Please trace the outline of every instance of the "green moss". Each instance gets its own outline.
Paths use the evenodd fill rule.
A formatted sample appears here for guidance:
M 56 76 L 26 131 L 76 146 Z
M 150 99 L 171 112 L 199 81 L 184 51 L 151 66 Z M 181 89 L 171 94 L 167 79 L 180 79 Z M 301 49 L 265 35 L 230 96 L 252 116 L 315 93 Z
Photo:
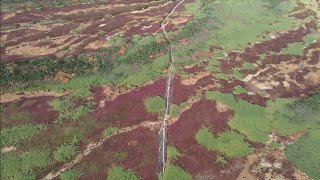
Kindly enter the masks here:
M 277 142 L 272 142 L 271 145 L 272 148 L 275 149 L 280 149 L 282 147 L 281 143 Z
M 228 80 L 230 78 L 229 75 L 221 73 L 216 73 L 218 74 L 214 74 L 214 78 L 219 79 Z
M 147 110 L 152 113 L 159 113 L 164 111 L 165 109 L 165 101 L 162 97 L 158 96 L 154 96 L 156 97 L 150 97 L 146 99 L 145 100 L 144 102 Z
M 1 177 L 5 179 L 36 179 L 35 172 L 40 170 L 46 167 L 50 164 L 50 160 L 51 160 L 49 151 L 32 151 L 30 152 L 24 153 L 20 155 L 10 153 L 8 154 L 2 154 L 1 157 Z
M 218 163 L 223 167 L 225 167 L 228 163 L 224 156 L 218 155 L 216 158 L 216 162 Z
M 69 171 L 65 171 L 61 173 L 59 177 L 60 177 L 61 180 L 74 180 L 78 179 L 81 175 L 81 172 L 77 170 L 67 170 Z
M 213 91 L 209 91 L 207 94 L 207 98 L 213 100 L 217 100 L 221 101 L 230 107 L 235 113 L 235 114 L 231 121 L 228 122 L 231 128 L 235 129 L 246 135 L 249 140 L 256 142 L 267 142 L 269 138 L 268 135 L 272 132 L 272 128 L 268 120 L 265 115 L 264 107 L 257 105 L 252 104 L 246 101 L 242 100 L 235 99 L 232 95 Z
M 50 102 L 50 106 L 51 106 L 53 110 L 57 111 L 59 113 L 55 123 L 60 124 L 65 120 L 72 120 L 74 121 L 79 120 L 79 119 L 87 114 L 92 111 L 90 103 L 89 104 L 89 105 L 84 106 L 84 105 L 77 107 L 75 107 L 75 105 L 72 99 L 66 98 L 67 99 L 63 99 L 59 98 L 61 99 L 55 99 Z
M 41 125 L 37 125 L 27 124 L 25 125 L 21 125 L 15 126 L 1 130 L 1 142 L 0 146 L 12 146 L 16 145 L 21 142 L 29 139 L 37 134 L 47 126 Z
M 294 165 L 309 176 L 314 179 L 320 179 L 320 170 L 319 172 L 320 164 L 320 129 L 315 128 L 310 131 L 305 137 L 303 137 L 294 143 L 289 145 L 285 148 L 285 154 L 289 161 L 293 162 Z
M 67 145 L 62 145 L 56 149 L 53 153 L 54 159 L 60 162 L 65 162 L 73 158 L 77 155 L 78 149 L 78 147 L 76 145 L 72 144 L 65 144 Z
M 193 177 L 189 173 L 185 171 L 181 168 L 177 166 L 170 164 L 169 163 L 166 167 L 164 175 L 159 179 L 164 180 L 191 180 L 192 178 Z
M 246 89 L 239 85 L 235 87 L 233 92 L 236 94 L 240 94 L 245 93 L 248 91 Z
M 305 44 L 300 42 L 295 42 L 297 43 L 292 43 L 288 45 L 288 47 L 282 50 L 281 53 L 282 54 L 298 55 L 303 55 L 303 49 L 305 46 Z
M 75 90 L 72 94 L 73 96 L 83 98 L 92 96 L 92 92 L 88 89 L 90 88 L 82 88 Z
M 170 116 L 172 116 L 174 118 L 178 117 L 180 113 L 181 109 L 181 107 L 175 104 L 174 104 L 170 106 L 171 110 L 170 108 Z
M 255 65 L 249 62 L 245 62 L 243 65 L 243 69 L 248 70 L 252 70 L 256 69 L 256 66 L 253 66 Z
M 137 180 L 141 179 L 136 175 L 136 173 L 130 170 L 127 170 L 121 167 L 115 166 L 112 167 L 112 168 L 108 170 L 108 175 L 107 179 L 110 180 Z
M 305 98 L 300 100 L 286 99 L 280 98 L 273 101 L 268 101 L 266 112 L 266 116 L 274 129 L 280 134 L 285 136 L 294 134 L 295 133 L 316 126 L 320 123 L 320 111 L 319 113 L 320 106 L 317 104 L 320 104 L 320 93 L 315 93 Z
M 221 152 L 225 154 L 226 156 L 231 157 L 240 157 L 245 156 L 253 152 L 253 148 L 249 147 L 244 141 L 244 136 L 235 132 L 231 131 L 229 132 L 225 132 L 221 134 L 216 138 L 215 138 L 210 130 L 206 128 L 201 128 L 197 133 L 195 138 L 199 144 L 205 146 L 207 149 L 212 150 L 216 150 Z
M 110 127 L 106 129 L 103 131 L 102 137 L 105 139 L 109 138 L 109 137 L 118 131 L 119 131 L 119 128 L 117 127 Z
M 168 146 L 167 149 L 167 160 L 169 163 L 173 160 L 176 160 L 181 154 L 177 148 L 173 146 Z

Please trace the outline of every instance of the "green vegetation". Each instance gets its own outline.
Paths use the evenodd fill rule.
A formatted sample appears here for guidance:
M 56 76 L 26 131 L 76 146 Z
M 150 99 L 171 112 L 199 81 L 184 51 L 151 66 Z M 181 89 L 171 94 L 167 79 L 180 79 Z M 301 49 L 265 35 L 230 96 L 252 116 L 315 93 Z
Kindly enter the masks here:
M 110 71 L 112 69 L 113 65 L 110 60 L 114 58 L 119 49 L 118 46 L 110 49 L 102 49 L 96 52 L 97 53 L 103 54 L 103 56 L 98 56 L 93 53 L 89 54 L 82 54 L 78 56 L 71 56 L 62 60 L 56 61 L 49 58 L 43 58 L 36 60 L 27 61 L 9 62 L 1 62 L 0 64 L 1 74 L 2 80 L 0 85 L 8 88 L 20 86 L 25 87 L 31 86 L 35 87 L 44 83 L 52 83 L 63 82 L 72 78 L 73 76 L 78 77 L 91 75 L 94 73 L 101 73 Z M 84 88 L 83 83 L 74 86 Z M 28 71 L 28 69 L 33 69 L 33 71 Z
M 48 166 L 50 163 L 51 158 L 50 157 L 50 153 L 47 151 L 39 152 L 41 151 L 32 151 L 20 155 L 9 153 L 1 154 L 1 177 L 5 179 L 36 179 L 35 172 Z
M 1 130 L 1 142 L 0 146 L 14 146 L 23 141 L 29 139 L 37 134 L 47 126 L 41 125 L 37 125 L 27 124 L 25 125 L 19 125 L 8 128 Z
M 68 99 L 54 99 L 54 100 L 50 102 L 50 106 L 56 111 L 59 113 L 57 120 L 56 119 L 55 123 L 60 124 L 64 121 L 62 120 L 70 120 L 74 121 L 79 119 L 88 113 L 92 111 L 92 110 L 90 107 L 90 105 L 84 106 L 75 107 L 75 105 L 72 100 L 67 98 Z
M 117 127 L 110 127 L 106 129 L 103 131 L 102 137 L 105 139 L 109 138 L 109 137 L 118 131 L 119 131 L 119 128 Z
M 282 54 L 298 55 L 303 55 L 304 43 L 298 42 L 297 43 L 293 43 L 289 44 L 287 48 L 282 50 L 281 53 Z
M 181 168 L 175 165 L 169 164 L 167 164 L 166 167 L 164 175 L 159 179 L 164 180 L 191 180 L 192 178 L 192 177 L 189 173 L 185 171 Z
M 69 171 L 62 172 L 59 177 L 60 177 L 61 180 L 74 180 L 78 179 L 81 175 L 81 172 L 77 170 L 67 170 Z
M 167 149 L 167 160 L 169 164 L 171 161 L 172 160 L 176 160 L 181 154 L 178 150 L 178 149 L 173 146 L 168 146 Z
M 303 137 L 294 143 L 289 145 L 285 148 L 285 154 L 288 159 L 295 164 L 295 166 L 308 175 L 312 178 L 315 179 L 320 179 L 320 170 L 319 172 L 320 164 L 320 129 L 316 128 L 311 130 L 310 131 L 305 137 Z
M 72 94 L 73 96 L 83 98 L 92 96 L 92 93 L 89 88 L 82 88 L 75 90 Z
M 243 69 L 248 70 L 252 70 L 256 69 L 256 66 L 253 64 L 249 62 L 245 62 L 243 65 Z
M 172 104 L 170 107 L 170 116 L 174 118 L 178 117 L 180 113 L 181 109 L 181 107 L 175 104 Z
M 234 90 L 234 94 L 240 94 L 245 93 L 248 91 L 246 89 L 239 85 L 235 87 Z
M 185 180 L 192 179 L 192 177 L 189 173 L 185 171 L 181 168 L 173 164 L 173 161 L 177 159 L 181 154 L 177 148 L 173 146 L 168 146 L 167 149 L 167 161 L 166 165 L 165 172 L 164 174 L 160 174 L 160 179 L 163 180 Z
M 81 54 L 77 56 L 71 56 L 61 60 L 57 61 L 47 58 L 43 58 L 36 60 L 12 62 L 0 62 L 0 71 L 2 80 L 0 85 L 8 91 L 24 90 L 45 90 L 64 91 L 70 89 L 76 90 L 75 95 L 82 97 L 87 97 L 91 93 L 86 90 L 93 86 L 104 84 L 125 84 L 131 86 L 137 86 L 160 77 L 168 66 L 168 61 L 169 57 L 167 53 L 168 43 L 156 43 L 157 37 L 149 35 L 141 38 L 136 42 L 135 46 L 127 48 L 124 53 L 119 53 L 125 44 L 116 42 L 112 48 L 104 48 L 88 53 Z M 26 71 L 26 69 L 33 69 L 33 71 Z
M 281 135 L 291 135 L 295 133 L 312 127 L 319 126 L 320 122 L 320 93 L 318 92 L 300 100 L 286 99 L 277 99 L 273 101 L 269 101 L 266 110 L 266 116 L 271 123 L 272 127 Z
M 235 115 L 232 120 L 228 122 L 231 128 L 235 129 L 246 135 L 248 139 L 254 142 L 267 142 L 269 138 L 267 134 L 271 134 L 272 128 L 268 120 L 265 116 L 265 112 L 264 108 L 258 105 L 255 105 L 243 100 L 236 99 L 231 95 L 218 92 L 210 91 L 207 94 L 207 98 L 213 100 L 217 100 L 221 101 L 230 107 L 234 112 L 235 110 Z
M 112 168 L 108 170 L 108 175 L 107 179 L 110 180 L 137 180 L 141 179 L 136 175 L 136 173 L 130 170 L 125 170 L 124 168 L 116 166 L 113 166 Z
M 53 153 L 53 155 L 54 159 L 60 162 L 66 162 L 66 161 L 71 159 L 75 157 L 76 156 L 78 151 L 78 147 L 76 145 L 72 144 L 64 144 L 66 145 L 62 145 L 56 149 Z
M 223 167 L 225 167 L 228 163 L 225 158 L 224 156 L 218 155 L 216 158 L 216 162 L 218 163 Z
M 215 138 L 210 130 L 206 128 L 201 128 L 197 133 L 195 138 L 199 144 L 205 146 L 207 149 L 212 150 L 217 150 L 225 154 L 226 156 L 231 157 L 238 157 L 245 156 L 253 152 L 253 148 L 249 147 L 244 141 L 244 136 L 238 133 L 232 131 L 228 132 L 225 132 L 221 134 L 216 138 Z
M 158 96 L 154 97 L 150 97 L 146 99 L 145 100 L 145 105 L 147 110 L 152 113 L 159 113 L 164 111 L 165 109 L 165 101 L 162 97 Z
M 271 147 L 274 149 L 280 149 L 282 147 L 281 143 L 277 142 L 272 141 L 274 142 L 271 143 Z
M 315 93 L 301 100 L 283 99 L 277 99 L 269 101 L 266 108 L 251 104 L 247 101 L 236 99 L 231 95 L 218 92 L 207 92 L 207 98 L 209 99 L 222 101 L 235 111 L 235 117 L 228 123 L 231 127 L 238 130 L 242 133 L 246 135 L 249 140 L 256 142 L 266 142 L 268 139 L 268 134 L 271 133 L 272 129 L 276 130 L 280 135 L 292 135 L 293 133 L 301 131 L 319 124 L 320 114 L 319 115 L 320 93 Z
M 30 121 L 33 118 L 32 113 L 31 113 L 27 111 L 22 111 L 18 112 L 15 112 L 13 113 L 8 116 L 0 116 L 4 118 L 0 119 L 3 121 L 1 122 L 7 123 L 11 123 L 9 122 L 16 121 L 18 123 L 22 123 Z

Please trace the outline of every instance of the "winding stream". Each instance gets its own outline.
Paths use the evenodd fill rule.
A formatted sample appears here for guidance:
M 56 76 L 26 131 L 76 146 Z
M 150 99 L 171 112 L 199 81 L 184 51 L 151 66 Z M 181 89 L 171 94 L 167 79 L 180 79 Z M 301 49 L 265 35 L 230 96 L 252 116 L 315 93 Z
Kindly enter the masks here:
M 169 53 L 170 57 L 169 62 L 170 60 L 170 66 L 168 70 L 168 79 L 166 85 L 166 95 L 165 93 L 166 101 L 166 107 L 162 124 L 160 131 L 159 144 L 159 148 L 157 168 L 157 173 L 160 174 L 164 174 L 165 170 L 166 162 L 166 152 L 167 146 L 166 148 L 167 136 L 167 121 L 169 117 L 170 109 L 170 102 L 172 94 L 172 81 L 173 77 L 172 72 L 173 68 L 172 61 L 173 63 L 172 54 L 172 47 L 169 40 L 168 41 L 167 34 L 165 28 L 167 24 L 167 20 L 169 17 L 176 9 L 178 7 L 184 2 L 184 0 L 180 0 L 174 7 L 167 15 L 164 19 L 161 24 L 162 32 L 167 42 L 169 43 L 170 47 Z

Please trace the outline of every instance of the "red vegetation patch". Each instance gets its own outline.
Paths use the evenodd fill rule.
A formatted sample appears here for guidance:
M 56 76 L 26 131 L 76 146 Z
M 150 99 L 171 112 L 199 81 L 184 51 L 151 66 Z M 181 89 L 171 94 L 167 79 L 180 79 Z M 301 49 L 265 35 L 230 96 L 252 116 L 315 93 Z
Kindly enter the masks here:
M 290 31 L 286 33 L 283 34 L 277 38 L 273 40 L 255 44 L 251 47 L 246 48 L 244 53 L 240 54 L 240 58 L 250 62 L 256 62 L 257 59 L 259 59 L 259 54 L 265 53 L 269 51 L 278 52 L 279 52 L 284 48 L 286 48 L 288 44 L 296 42 L 302 42 L 304 37 L 308 34 L 312 32 L 310 31 L 316 27 L 316 22 L 312 21 L 306 24 L 306 29 L 302 28 L 299 29 L 294 31 Z
M 138 174 L 141 179 L 146 180 L 157 179 L 157 173 L 156 171 L 157 167 L 158 143 L 158 133 L 155 131 L 151 131 L 148 129 L 143 128 L 139 128 L 130 132 L 122 134 L 117 135 L 107 140 L 102 146 L 97 149 L 93 150 L 93 152 L 82 160 L 76 167 L 80 169 L 83 174 L 79 179 L 107 179 L 107 170 L 114 165 L 123 166 L 124 168 L 132 170 Z
M 217 135 L 222 132 L 229 130 L 229 126 L 227 124 L 228 119 L 232 116 L 232 112 L 228 110 L 224 112 L 219 112 L 216 107 L 216 103 L 213 101 L 205 100 L 201 100 L 198 102 L 194 103 L 189 110 L 182 113 L 178 121 L 171 125 L 168 129 L 168 144 L 172 144 L 173 146 L 177 147 L 182 154 L 181 158 L 176 161 L 177 164 L 184 169 L 189 172 L 195 177 L 196 176 L 208 175 L 209 172 L 210 179 L 219 179 L 224 178 L 235 179 L 239 173 L 241 169 L 242 165 L 242 159 L 237 158 L 231 159 L 227 159 L 229 165 L 225 168 L 231 171 L 226 174 L 220 173 L 223 169 L 217 162 L 216 164 L 215 158 L 219 153 L 206 150 L 206 148 L 198 144 L 195 138 L 195 135 L 201 127 L 208 127 L 212 130 L 215 135 Z
M 14 113 L 25 112 L 29 112 L 33 115 L 31 121 L 27 121 L 31 123 L 47 124 L 51 124 L 55 121 L 57 114 L 55 111 L 53 111 L 49 105 L 49 102 L 54 98 L 50 96 L 40 96 L 42 97 L 26 98 L 22 98 L 21 100 L 8 103 L 3 103 L 4 107 L 9 107 L 5 109 L 5 113 L 6 117 L 7 117 Z M 15 120 L 14 120 L 9 123 L 11 125 L 20 123 L 22 123 Z
M 181 79 L 179 78 L 174 78 L 173 83 L 173 95 L 172 102 L 175 104 L 179 104 L 188 100 L 189 97 L 195 94 L 197 89 L 203 88 L 209 85 L 212 85 L 213 83 L 212 76 L 210 75 L 208 76 L 206 76 L 198 80 L 195 85 L 191 86 L 191 85 L 189 86 L 181 84 Z
M 308 10 L 299 13 L 295 13 L 295 14 L 288 16 L 290 17 L 294 17 L 298 19 L 305 19 L 311 16 L 312 16 L 316 17 L 317 15 L 317 13 L 309 9 L 306 9 Z
M 38 58 L 41 56 L 48 56 L 61 59 L 67 56 L 80 54 L 80 53 L 92 50 L 87 47 L 90 43 L 96 40 L 95 49 L 105 47 L 107 41 L 106 37 L 111 36 L 119 32 L 123 32 L 125 36 L 131 37 L 136 34 L 155 33 L 159 32 L 161 20 L 170 12 L 177 2 L 155 1 L 145 0 L 146 3 L 133 3 L 136 1 L 125 1 L 125 6 L 119 3 L 123 1 L 101 3 L 86 5 L 77 5 L 65 7 L 53 8 L 47 8 L 39 10 L 34 10 L 18 13 L 13 16 L 6 19 L 2 18 L 0 23 L 4 27 L 9 27 L 10 31 L 2 31 L 1 34 L 5 34 L 9 36 L 4 42 L 5 46 L 1 48 L 2 56 L 1 61 L 32 59 Z M 31 49 L 40 45 L 44 38 L 48 43 L 48 51 L 43 51 L 41 55 L 31 52 L 25 53 L 18 50 L 22 47 Z M 179 22 L 179 17 L 172 19 L 177 23 L 168 25 L 167 30 L 170 31 L 177 30 L 180 25 L 186 23 L 186 21 Z M 70 52 L 63 52 L 58 50 L 69 48 Z M 65 42 L 61 42 L 57 37 L 62 37 L 66 39 Z M 116 3 L 116 7 L 112 8 L 112 3 Z M 192 18 L 192 16 L 188 16 L 187 21 Z M 13 29 L 13 25 L 20 28 Z M 77 44 L 77 46 L 70 48 L 70 46 Z M 64 44 L 70 42 L 67 47 Z M 21 53 L 21 57 L 15 55 Z
M 311 65 L 316 65 L 320 60 L 320 51 L 314 51 L 311 57 L 311 60 L 308 62 L 307 63 Z M 320 48 L 320 45 L 319 46 Z
M 144 121 L 156 121 L 159 115 L 153 114 L 147 112 L 144 104 L 144 100 L 148 97 L 155 96 L 160 96 L 164 97 L 165 88 L 166 80 L 162 79 L 157 81 L 150 85 L 145 86 L 129 92 L 125 94 L 121 94 L 112 101 L 106 102 L 103 108 L 95 108 L 95 110 L 92 114 L 97 120 L 102 122 L 106 125 L 112 126 L 119 126 L 119 127 L 136 125 L 137 124 Z M 94 90 L 95 96 L 95 101 L 99 101 L 105 99 L 99 99 L 104 96 L 99 93 L 102 93 L 102 89 Z
M 195 65 L 190 68 L 184 68 L 184 71 L 190 74 L 195 74 L 199 72 L 203 71 L 206 69 L 202 66 L 198 65 Z

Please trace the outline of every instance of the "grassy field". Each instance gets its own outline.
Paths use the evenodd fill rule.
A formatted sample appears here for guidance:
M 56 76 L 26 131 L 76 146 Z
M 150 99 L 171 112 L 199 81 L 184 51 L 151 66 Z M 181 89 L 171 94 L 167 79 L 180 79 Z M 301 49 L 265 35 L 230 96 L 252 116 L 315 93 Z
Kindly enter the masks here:
M 245 156 L 253 152 L 253 149 L 248 146 L 244 141 L 244 136 L 238 133 L 234 132 L 227 132 L 220 134 L 217 138 L 213 136 L 209 129 L 205 128 L 199 130 L 195 137 L 198 143 L 204 146 L 208 149 L 211 150 L 215 150 L 219 151 L 225 155 L 229 157 L 240 157 Z

